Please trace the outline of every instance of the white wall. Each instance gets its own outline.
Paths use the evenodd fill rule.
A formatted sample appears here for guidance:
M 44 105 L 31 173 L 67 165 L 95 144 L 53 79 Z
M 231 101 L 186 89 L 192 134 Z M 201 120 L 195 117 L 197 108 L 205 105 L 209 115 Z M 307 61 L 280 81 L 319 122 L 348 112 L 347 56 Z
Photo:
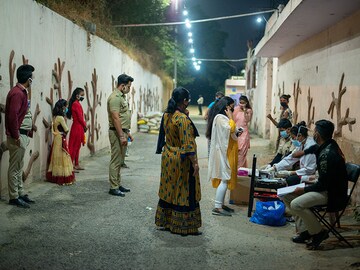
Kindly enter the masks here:
M 271 94 L 272 86 L 273 66 L 272 59 L 264 58 L 259 58 L 257 61 L 257 84 L 256 88 L 251 89 L 247 91 L 247 94 L 250 99 L 250 102 L 253 108 L 253 112 L 254 112 L 250 127 L 255 132 L 259 135 L 265 138 L 269 138 L 269 126 L 270 124 L 266 117 L 266 116 L 270 111 Z
M 37 121 L 38 130 L 26 151 L 25 160 L 25 166 L 30 158 L 30 151 L 40 151 L 40 158 L 35 162 L 29 181 L 43 179 L 45 174 L 46 162 L 48 147 L 45 141 L 45 128 L 42 122 L 42 118 L 49 120 L 51 116 L 50 106 L 46 103 L 45 98 L 50 96 L 50 89 L 55 82 L 51 72 L 58 58 L 66 62 L 62 77 L 63 97 L 68 98 L 68 80 L 67 73 L 70 69 L 73 82 L 72 91 L 76 87 L 84 87 L 86 81 L 90 88 L 90 100 L 92 100 L 91 80 L 94 68 L 96 68 L 98 79 L 98 94 L 102 93 L 101 105 L 97 109 L 98 121 L 101 125 L 99 140 L 94 144 L 97 150 L 108 146 L 108 125 L 106 107 L 106 100 L 112 90 L 112 74 L 115 78 L 124 72 L 134 77 L 133 86 L 135 90 L 135 107 L 132 116 L 132 131 L 136 133 L 136 121 L 140 97 L 140 88 L 142 95 L 142 114 L 147 110 L 160 110 L 163 106 L 161 97 L 163 96 L 163 85 L 160 78 L 146 70 L 120 50 L 98 37 L 89 34 L 84 30 L 70 21 L 34 1 L 22 0 L 11 1 L 5 0 L 0 0 L 0 35 L 1 39 L 0 46 L 0 103 L 5 104 L 7 94 L 10 88 L 9 71 L 9 58 L 11 50 L 15 51 L 14 62 L 18 68 L 22 63 L 22 55 L 29 59 L 29 63 L 35 67 L 35 78 L 32 89 L 31 109 L 33 113 L 37 104 L 39 104 L 41 111 Z M 0 188 L 2 197 L 6 194 L 7 184 L 8 152 L 4 152 L 0 166 Z M 0 125 L 0 143 L 6 141 L 4 121 Z M 152 98 L 152 103 L 145 107 L 144 100 L 145 90 Z M 88 147 L 82 147 L 81 156 L 89 155 Z M 82 103 L 85 114 L 87 110 L 86 98 Z M 54 93 L 54 101 L 58 99 Z M 69 126 L 72 121 L 68 121 Z

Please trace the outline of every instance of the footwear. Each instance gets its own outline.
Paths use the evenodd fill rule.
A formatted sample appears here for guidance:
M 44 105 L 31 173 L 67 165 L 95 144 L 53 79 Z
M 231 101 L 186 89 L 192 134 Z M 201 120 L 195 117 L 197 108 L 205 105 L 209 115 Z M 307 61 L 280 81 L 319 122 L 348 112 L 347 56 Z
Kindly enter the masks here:
M 19 200 L 20 199 L 27 203 L 35 203 L 35 201 L 29 198 L 27 194 L 25 195 L 19 196 Z
M 228 217 L 232 216 L 229 212 L 223 211 L 217 210 L 219 209 L 214 208 L 212 211 L 213 216 L 214 215 L 225 216 L 230 216 Z
M 119 190 L 122 192 L 130 192 L 130 189 L 128 188 L 122 187 L 124 186 L 119 186 Z
M 122 165 L 121 163 L 121 168 L 127 168 L 128 170 L 129 166 L 127 164 L 123 163 Z
M 18 198 L 19 199 L 10 199 L 9 202 L 10 205 L 15 205 L 22 208 L 30 208 L 30 205 L 24 201 Z
M 231 208 L 227 206 L 223 205 L 222 208 L 224 210 L 228 212 L 233 213 L 235 212 L 234 209 Z
M 84 168 L 78 165 L 79 166 L 75 166 L 74 169 L 77 170 L 86 170 Z
M 322 241 L 326 240 L 329 236 L 328 232 L 327 230 L 323 230 L 318 233 L 319 234 L 312 235 L 312 240 L 311 242 L 307 244 L 307 249 L 312 250 L 316 250 L 318 248 Z
M 289 222 L 293 223 L 294 221 L 295 223 L 295 219 L 291 216 L 290 217 L 286 217 L 286 221 Z
M 299 235 L 292 237 L 292 241 L 296 243 L 305 243 L 312 238 L 311 237 L 311 236 L 308 231 L 304 231 L 299 234 Z
M 109 194 L 116 196 L 125 197 L 125 194 L 119 190 L 117 189 L 110 189 L 109 192 Z

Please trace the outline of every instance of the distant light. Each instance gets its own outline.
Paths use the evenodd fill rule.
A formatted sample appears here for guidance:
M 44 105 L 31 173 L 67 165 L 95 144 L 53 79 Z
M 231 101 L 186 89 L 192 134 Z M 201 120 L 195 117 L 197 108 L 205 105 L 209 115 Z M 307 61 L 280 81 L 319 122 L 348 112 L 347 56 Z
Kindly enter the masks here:
M 183 13 L 184 16 L 187 16 L 188 15 L 188 11 L 186 10 L 184 10 Z
M 192 57 L 192 61 L 196 61 L 196 58 L 194 57 Z
M 186 23 L 190 23 L 190 21 L 187 17 L 187 19 L 185 19 L 185 23 L 188 24 Z
M 260 17 L 258 17 L 256 21 L 258 22 L 256 23 L 261 23 L 262 22 L 262 18 Z
M 192 65 L 197 66 L 197 63 L 195 62 L 192 63 L 194 64 Z
M 188 41 L 191 45 L 193 43 L 193 39 L 191 38 L 189 38 Z
M 196 68 L 195 69 L 198 71 L 200 70 L 200 66 L 198 65 L 194 67 Z
M 188 37 L 192 37 L 193 36 L 192 32 L 189 32 L 188 35 Z
M 199 60 L 197 63 L 200 65 L 202 62 Z
M 190 29 L 191 27 L 191 26 L 190 22 L 186 22 L 185 25 L 186 27 Z
M 195 51 L 194 47 L 193 49 L 192 47 L 190 50 L 190 53 L 194 53 Z

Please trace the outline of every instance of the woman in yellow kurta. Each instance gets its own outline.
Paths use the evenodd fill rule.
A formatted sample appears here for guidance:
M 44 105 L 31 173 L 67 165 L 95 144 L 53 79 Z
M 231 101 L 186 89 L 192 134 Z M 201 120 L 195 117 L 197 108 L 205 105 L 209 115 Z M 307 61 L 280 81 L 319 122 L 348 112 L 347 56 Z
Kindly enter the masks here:
M 242 133 L 237 130 L 232 113 L 234 109 L 234 100 L 229 97 L 223 97 L 214 107 L 209 118 L 208 126 L 206 135 L 211 141 L 208 170 L 208 179 L 212 181 L 213 188 L 217 188 L 215 202 L 215 207 L 212 212 L 214 215 L 231 216 L 232 209 L 224 205 L 224 200 L 227 189 L 232 189 L 236 186 L 237 170 L 237 136 Z
M 54 137 L 50 157 L 50 161 L 48 170 L 46 175 L 47 181 L 55 183 L 61 185 L 67 185 L 72 184 L 75 180 L 72 161 L 71 158 L 66 141 L 66 136 L 69 130 L 65 122 L 64 116 L 66 112 L 67 108 L 67 101 L 61 98 L 55 105 L 53 111 L 53 115 L 52 132 Z
M 160 227 L 173 233 L 184 235 L 197 235 L 201 234 L 198 230 L 201 226 L 201 215 L 199 203 L 201 196 L 199 174 L 199 169 L 197 157 L 197 149 L 195 137 L 199 136 L 196 128 L 189 117 L 186 108 L 190 101 L 190 96 L 188 90 L 179 86 L 173 92 L 167 108 L 162 119 L 156 154 L 162 154 L 161 169 L 161 175 L 159 193 L 159 199 L 155 219 L 155 224 Z

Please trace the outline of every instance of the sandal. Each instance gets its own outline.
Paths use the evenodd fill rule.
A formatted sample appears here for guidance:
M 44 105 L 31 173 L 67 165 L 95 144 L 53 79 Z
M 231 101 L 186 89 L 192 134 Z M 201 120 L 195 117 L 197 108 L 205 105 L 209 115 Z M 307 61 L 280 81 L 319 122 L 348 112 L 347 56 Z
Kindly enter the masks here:
M 232 216 L 231 214 L 225 211 L 221 211 L 215 208 L 212 210 L 212 214 L 214 215 L 223 216 L 228 216 L 228 217 Z
M 231 208 L 227 206 L 223 205 L 222 208 L 224 210 L 228 212 L 233 213 L 235 212 L 234 209 Z

